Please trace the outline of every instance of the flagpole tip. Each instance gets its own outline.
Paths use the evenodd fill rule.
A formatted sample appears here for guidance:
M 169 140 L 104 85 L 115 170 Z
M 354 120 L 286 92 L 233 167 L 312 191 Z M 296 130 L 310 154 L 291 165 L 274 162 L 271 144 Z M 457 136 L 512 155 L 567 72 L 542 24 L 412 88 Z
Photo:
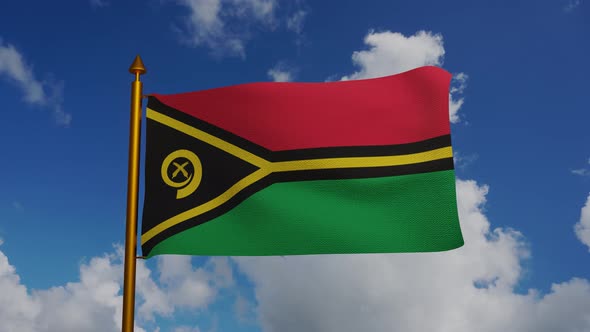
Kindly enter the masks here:
M 129 72 L 132 74 L 137 74 L 141 75 L 146 73 L 146 69 L 144 65 L 140 56 L 138 55 L 137 55 L 134 60 L 129 69 Z

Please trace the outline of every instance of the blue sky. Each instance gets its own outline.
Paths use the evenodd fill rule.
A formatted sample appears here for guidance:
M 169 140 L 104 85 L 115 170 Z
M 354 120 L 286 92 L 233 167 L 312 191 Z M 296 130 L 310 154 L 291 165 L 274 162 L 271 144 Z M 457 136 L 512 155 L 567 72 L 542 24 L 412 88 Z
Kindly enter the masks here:
M 466 245 L 454 252 L 427 254 L 336 256 L 269 258 L 223 258 L 166 256 L 138 263 L 137 331 L 394 331 L 476 331 L 590 331 L 590 139 L 588 103 L 590 8 L 586 0 L 524 1 L 380 1 L 227 0 L 129 1 L 91 0 L 59 3 L 41 1 L 4 3 L 0 12 L 0 97 L 3 119 L 0 130 L 0 331 L 117 331 L 120 318 L 121 258 L 124 230 L 130 83 L 133 77 L 126 71 L 135 56 L 140 53 L 149 72 L 142 77 L 145 93 L 177 93 L 249 82 L 281 80 L 312 82 L 385 76 L 425 65 L 438 65 L 454 74 L 450 100 L 460 216 Z

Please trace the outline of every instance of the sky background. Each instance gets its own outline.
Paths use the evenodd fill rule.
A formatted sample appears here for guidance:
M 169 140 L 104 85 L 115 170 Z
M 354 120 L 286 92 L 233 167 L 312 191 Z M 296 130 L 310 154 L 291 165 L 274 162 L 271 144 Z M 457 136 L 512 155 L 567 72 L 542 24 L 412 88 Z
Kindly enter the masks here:
M 590 115 L 588 107 L 590 68 L 590 4 L 585 0 L 523 1 L 368 1 L 232 0 L 127 1 L 94 0 L 88 1 L 3 2 L 0 11 L 0 294 L 0 331 L 116 331 L 120 330 L 130 87 L 133 77 L 126 71 L 136 55 L 141 54 L 148 71 L 142 78 L 145 93 L 178 93 L 249 82 L 268 81 L 320 82 L 386 76 L 429 64 L 439 66 L 453 74 L 449 105 L 456 165 L 458 206 L 465 244 L 461 249 L 440 253 L 275 257 L 202 257 L 162 256 L 138 263 L 136 331 L 185 332 L 244 331 L 590 331 Z

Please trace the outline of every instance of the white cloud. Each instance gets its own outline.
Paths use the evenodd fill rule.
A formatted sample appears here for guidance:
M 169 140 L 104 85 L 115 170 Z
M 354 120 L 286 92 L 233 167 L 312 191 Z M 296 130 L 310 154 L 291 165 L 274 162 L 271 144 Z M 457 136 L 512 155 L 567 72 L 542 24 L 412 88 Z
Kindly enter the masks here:
M 575 175 L 584 176 L 590 176 L 590 168 L 584 167 L 580 168 L 571 170 L 571 173 Z M 590 157 L 587 162 L 589 165 L 590 163 Z
M 453 153 L 453 157 L 455 168 L 464 169 L 466 168 L 473 163 L 478 159 L 478 155 L 476 154 L 464 154 L 458 150 L 454 150 Z
M 24 95 L 24 101 L 29 104 L 48 108 L 52 109 L 55 120 L 60 125 L 68 126 L 71 121 L 71 115 L 65 112 L 62 107 L 62 99 L 63 85 L 60 83 L 46 82 L 42 82 L 36 79 L 32 67 L 26 64 L 22 55 L 12 44 L 4 44 L 0 38 L 0 77 L 3 76 L 16 85 L 21 89 Z
M 154 315 L 157 314 L 165 317 L 169 317 L 173 314 L 174 306 L 169 300 L 168 295 L 165 290 L 161 288 L 153 278 L 152 273 L 145 265 L 145 261 L 138 261 L 136 275 L 136 291 L 142 300 L 140 304 L 137 306 L 137 316 L 146 321 L 154 321 Z M 119 253 L 122 257 L 123 252 Z
M 275 82 L 289 82 L 294 80 L 296 76 L 298 69 L 294 66 L 285 61 L 279 61 L 276 65 L 267 71 L 267 75 Z
M 426 65 L 441 66 L 445 55 L 442 35 L 424 31 L 420 31 L 411 36 L 407 37 L 400 33 L 387 31 L 381 32 L 371 32 L 364 38 L 364 43 L 369 46 L 369 50 L 355 51 L 352 56 L 352 61 L 360 69 L 349 75 L 343 76 L 341 80 L 348 80 L 372 78 L 393 75 Z M 456 96 L 462 94 L 465 89 L 468 76 L 464 73 L 459 73 L 454 76 L 452 83 L 456 85 L 451 88 L 449 99 L 450 122 L 457 123 L 460 119 L 458 112 L 465 100 Z
M 109 5 L 109 3 L 107 1 L 103 0 L 90 0 L 90 5 L 94 8 L 105 7 Z
M 275 69 L 270 69 L 268 72 L 269 77 L 270 77 L 276 82 L 287 82 L 292 81 L 291 73 L 290 72 L 282 71 Z
M 467 85 L 468 75 L 462 72 L 459 73 L 455 75 L 454 74 L 451 84 L 449 99 L 449 105 L 450 121 L 453 123 L 459 123 L 460 119 L 458 112 L 464 102 L 464 98 L 457 96 L 463 94 L 465 89 Z
M 186 23 L 186 33 L 188 37 L 187 41 L 194 46 L 205 44 L 212 48 L 223 48 L 228 50 L 232 53 L 243 55 L 244 51 L 242 41 L 228 38 L 225 36 L 224 25 L 219 16 L 221 8 L 221 0 L 181 0 L 180 3 L 189 8 L 190 15 Z
M 296 12 L 287 19 L 287 28 L 292 31 L 293 31 L 298 34 L 302 34 L 305 18 L 307 16 L 307 12 L 303 10 L 299 10 Z
M 120 318 L 121 308 L 121 297 L 117 295 L 120 289 L 119 276 L 122 272 L 121 265 L 114 262 L 112 256 L 97 257 L 80 267 L 80 281 L 68 283 L 63 286 L 54 287 L 44 290 L 34 290 L 30 291 L 22 284 L 14 266 L 10 265 L 6 256 L 0 252 L 0 308 L 0 319 L 4 331 L 8 332 L 15 331 L 23 332 L 32 331 L 38 332 L 51 331 L 117 331 L 121 327 L 117 323 Z
M 590 195 L 589 195 L 585 204 L 581 211 L 580 219 L 578 223 L 576 223 L 574 227 L 575 233 L 579 240 L 584 244 L 590 249 Z
M 87 263 L 81 265 L 79 280 L 47 289 L 29 290 L 22 284 L 18 275 L 6 256 L 0 250 L 0 319 L 3 332 L 26 332 L 81 331 L 95 332 L 121 331 L 122 299 L 123 250 L 119 245 L 115 253 L 93 258 Z M 136 286 L 136 324 L 142 325 L 154 321 L 155 315 L 171 317 L 177 309 L 187 309 L 204 308 L 211 302 L 219 287 L 231 287 L 233 283 L 232 271 L 227 259 L 210 259 L 203 268 L 194 269 L 186 259 L 173 256 L 162 256 L 158 261 L 160 280 L 155 280 L 144 261 L 138 260 Z M 196 328 L 180 327 L 180 331 L 200 331 Z M 136 326 L 135 331 L 141 332 L 146 330 L 140 326 Z
M 234 303 L 234 307 L 235 315 L 239 323 L 244 324 L 255 322 L 255 305 L 239 293 Z
M 564 7 L 564 11 L 569 13 L 576 9 L 578 7 L 579 7 L 582 2 L 581 0 L 570 0 L 566 6 Z
M 185 36 L 183 40 L 192 46 L 207 46 L 216 55 L 245 56 L 245 44 L 248 38 L 247 27 L 250 24 L 272 25 L 275 19 L 274 14 L 276 7 L 276 0 L 180 0 L 179 3 L 189 9 L 190 14 L 185 23 L 185 30 L 180 32 Z
M 553 284 L 549 293 L 544 295 L 533 289 L 524 294 L 517 293 L 516 289 L 523 274 L 523 264 L 530 256 L 528 245 L 520 233 L 512 229 L 494 228 L 484 213 L 488 187 L 471 180 L 458 180 L 456 184 L 461 228 L 466 244 L 462 247 L 448 252 L 377 255 L 332 255 L 273 257 L 234 257 L 241 270 L 254 282 L 258 317 L 264 331 L 409 331 L 516 331 L 581 331 L 590 329 L 590 284 L 587 280 L 574 278 L 565 282 Z M 354 52 L 353 59 L 359 70 L 341 79 L 361 79 L 395 74 L 425 65 L 441 65 L 444 54 L 441 36 L 422 31 L 408 38 L 397 32 L 369 33 L 364 42 L 370 46 L 369 50 Z M 463 93 L 467 77 L 463 72 L 455 75 L 450 93 L 454 95 Z M 457 109 L 462 103 L 461 98 L 450 98 L 451 103 L 454 99 Z
M 158 268 L 160 272 L 160 278 L 159 280 L 162 285 L 166 285 L 166 295 L 167 301 L 171 304 L 193 308 L 201 307 L 205 306 L 211 302 L 215 294 L 215 290 L 210 287 L 208 283 L 209 279 L 208 273 L 202 268 L 193 269 L 190 256 L 166 256 L 158 257 Z
M 590 176 L 590 169 L 585 168 L 581 168 L 579 169 L 575 169 L 571 170 L 571 173 L 575 175 L 584 176 Z
M 17 275 L 14 267 L 9 262 L 7 257 L 0 251 L 0 288 L 2 295 L 0 298 L 0 321 L 6 332 L 18 331 L 23 332 L 35 331 L 36 326 L 32 323 L 35 317 L 39 315 L 41 308 L 40 304 L 29 296 L 25 287 L 21 285 L 19 276 Z
M 383 32 L 371 32 L 364 38 L 364 43 L 370 47 L 370 50 L 355 51 L 352 56 L 353 63 L 361 69 L 350 75 L 344 76 L 342 80 L 372 78 L 396 74 L 410 70 L 421 66 L 430 65 L 441 65 L 445 53 L 442 35 L 424 31 L 420 31 L 412 36 L 406 37 L 400 33 L 387 31 Z
M 46 98 L 42 83 L 35 79 L 31 68 L 25 64 L 22 56 L 12 45 L 8 44 L 5 45 L 0 42 L 0 73 L 13 80 L 23 90 L 25 101 L 32 104 L 41 104 L 45 102 Z
M 274 19 L 274 12 L 277 7 L 277 4 L 275 0 L 231 0 L 227 2 L 235 7 L 230 7 L 229 11 L 234 11 L 237 15 L 248 18 L 253 17 L 258 20 L 262 22 L 271 23 Z
M 212 257 L 205 266 L 196 268 L 191 265 L 191 256 L 175 255 L 165 255 L 157 257 L 158 263 L 158 270 L 160 271 L 159 282 L 163 287 L 166 294 L 167 300 L 172 306 L 180 306 L 188 308 L 199 308 L 204 307 L 211 303 L 217 294 L 217 289 L 232 287 L 234 283 L 232 270 L 228 259 L 224 257 Z
M 459 181 L 457 182 L 458 204 L 465 245 L 457 250 L 436 253 L 373 255 L 290 256 L 285 259 L 277 257 L 235 257 L 241 269 L 254 281 L 260 322 L 264 331 L 393 331 L 490 331 L 580 331 L 590 329 L 590 282 L 581 278 L 553 285 L 550 293 L 544 296 L 532 289 L 526 294 L 516 294 L 515 289 L 523 272 L 522 262 L 529 257 L 527 246 L 520 233 L 510 229 L 492 228 L 484 212 L 488 188 L 473 181 Z
M 208 263 L 208 266 L 212 272 L 211 280 L 217 288 L 229 288 L 233 286 L 235 282 L 233 278 L 233 271 L 230 262 L 229 258 L 225 257 L 211 257 Z

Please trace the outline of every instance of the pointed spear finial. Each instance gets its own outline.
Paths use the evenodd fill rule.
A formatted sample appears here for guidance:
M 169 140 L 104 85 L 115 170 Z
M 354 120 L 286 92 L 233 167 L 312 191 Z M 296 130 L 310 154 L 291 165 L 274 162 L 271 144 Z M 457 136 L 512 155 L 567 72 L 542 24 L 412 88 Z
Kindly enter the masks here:
M 144 65 L 140 56 L 138 55 L 137 55 L 130 67 L 129 70 L 129 72 L 133 74 L 137 74 L 141 75 L 146 73 L 146 69 Z

